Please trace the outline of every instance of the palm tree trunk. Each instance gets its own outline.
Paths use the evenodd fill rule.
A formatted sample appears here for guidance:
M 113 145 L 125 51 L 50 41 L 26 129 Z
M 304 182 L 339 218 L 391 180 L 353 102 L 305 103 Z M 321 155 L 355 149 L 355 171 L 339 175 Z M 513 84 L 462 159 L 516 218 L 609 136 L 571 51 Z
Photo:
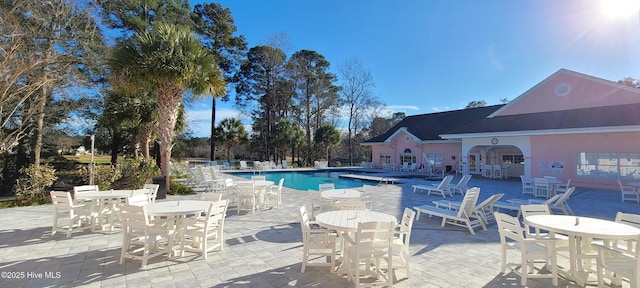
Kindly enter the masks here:
M 158 88 L 158 103 L 159 109 L 158 136 L 158 140 L 160 148 L 161 164 L 161 168 L 162 176 L 164 176 L 167 189 L 170 187 L 170 175 L 169 165 L 171 158 L 171 151 L 173 146 L 172 141 L 178 114 L 179 107 L 182 103 L 182 90 L 171 83 L 167 83 L 165 84 L 161 84 Z

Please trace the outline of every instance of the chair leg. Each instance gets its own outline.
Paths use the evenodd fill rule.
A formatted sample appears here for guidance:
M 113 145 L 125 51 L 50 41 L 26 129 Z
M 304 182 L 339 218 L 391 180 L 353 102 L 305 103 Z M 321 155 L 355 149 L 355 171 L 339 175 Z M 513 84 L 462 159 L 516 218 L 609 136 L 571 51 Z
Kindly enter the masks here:
M 523 287 L 526 286 L 528 274 L 528 268 L 530 264 L 529 261 L 527 261 L 525 262 L 524 256 L 523 254 L 521 261 L 523 265 L 522 264 L 521 271 L 521 284 Z

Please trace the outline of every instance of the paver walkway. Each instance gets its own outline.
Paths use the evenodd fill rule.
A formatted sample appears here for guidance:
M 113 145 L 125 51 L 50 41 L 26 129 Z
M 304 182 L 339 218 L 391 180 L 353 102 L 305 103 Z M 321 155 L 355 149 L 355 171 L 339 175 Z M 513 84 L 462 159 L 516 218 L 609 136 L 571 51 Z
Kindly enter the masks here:
M 300 273 L 302 246 L 297 207 L 308 203 L 306 192 L 285 188 L 283 192 L 283 207 L 247 215 L 236 215 L 235 209 L 230 209 L 225 226 L 225 251 L 209 253 L 208 261 L 189 253 L 184 257 L 167 260 L 163 258 L 152 259 L 146 269 L 139 269 L 140 262 L 127 260 L 125 265 L 118 264 L 121 241 L 120 231 L 98 233 L 80 232 L 68 239 L 59 234 L 50 236 L 53 209 L 51 205 L 5 209 L 0 209 L 0 221 L 4 228 L 0 230 L 0 287 L 59 287 L 63 286 L 102 287 L 353 287 L 351 282 L 328 271 L 328 267 L 308 267 L 306 273 Z M 500 245 L 495 224 L 491 224 L 488 231 L 479 231 L 473 236 L 464 228 L 452 226 L 440 227 L 440 219 L 423 217 L 414 224 L 411 240 L 411 278 L 402 270 L 397 271 L 395 287 L 519 287 L 520 278 L 512 273 L 505 276 L 500 275 Z M 640 212 L 640 205 L 628 202 L 621 204 L 619 192 L 591 190 L 578 188 L 568 201 L 577 214 L 612 219 L 617 211 L 636 213 Z M 404 183 L 388 187 L 388 191 L 375 195 L 374 210 L 401 216 L 403 208 L 430 203 L 441 196 L 412 193 L 411 184 L 429 184 L 422 179 L 403 179 Z M 480 201 L 494 193 L 505 193 L 505 199 L 522 196 L 519 179 L 503 180 L 486 180 L 474 175 L 468 187 L 481 187 Z M 549 279 L 529 279 L 529 287 L 550 287 Z M 559 287 L 577 287 L 561 277 Z M 169 196 L 169 200 L 195 198 L 199 196 Z

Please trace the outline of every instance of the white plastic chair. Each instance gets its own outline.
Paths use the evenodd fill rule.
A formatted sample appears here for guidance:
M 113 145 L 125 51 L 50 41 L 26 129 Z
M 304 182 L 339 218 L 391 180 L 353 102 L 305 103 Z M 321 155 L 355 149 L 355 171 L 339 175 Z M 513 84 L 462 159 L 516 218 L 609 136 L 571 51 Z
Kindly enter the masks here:
M 623 185 L 619 178 L 618 183 L 621 191 L 622 201 L 623 202 L 626 200 L 635 201 L 640 204 L 640 193 L 635 187 Z
M 549 183 L 548 179 L 542 178 L 536 178 L 532 181 L 534 181 L 534 197 L 543 197 L 548 199 L 548 198 L 552 196 L 551 193 L 551 186 Z
M 394 234 L 393 247 L 393 255 L 399 254 L 398 255 L 399 262 L 393 261 L 393 269 L 401 268 L 406 270 L 407 277 L 411 276 L 410 275 L 410 264 L 409 257 L 410 259 L 409 249 L 411 233 L 414 220 L 416 215 L 415 211 L 411 209 L 406 207 L 404 210 L 402 218 L 400 223 Z
M 266 193 L 266 204 L 267 206 L 280 208 L 282 204 L 282 198 L 281 198 L 284 180 L 282 177 L 279 181 L 277 186 L 275 185 L 270 186 L 270 188 Z
M 148 215 L 144 206 L 123 205 L 121 208 L 122 228 L 122 232 L 123 238 L 120 259 L 120 264 L 124 264 L 125 259 L 142 260 L 141 267 L 143 268 L 146 266 L 149 259 L 165 254 L 169 254 L 173 245 L 173 231 L 171 228 L 160 226 L 150 224 Z M 167 245 L 164 249 L 160 249 L 160 242 L 166 240 Z
M 371 286 L 369 287 L 386 286 L 392 287 L 393 283 L 393 277 L 391 272 L 393 267 L 392 259 L 393 243 L 393 235 L 396 224 L 393 222 L 367 222 L 358 224 L 357 232 L 353 236 L 348 233 L 344 235 L 345 250 L 344 259 L 348 277 L 354 283 L 356 287 Z M 376 278 L 373 283 L 361 283 L 362 271 L 360 266 L 364 265 L 367 273 L 371 268 L 371 263 L 375 261 L 375 274 L 372 275 Z M 386 260 L 386 273 L 382 272 L 381 260 Z M 382 281 L 378 280 L 382 277 Z M 370 275 L 370 273 L 365 274 Z
M 568 179 L 566 183 L 560 184 L 555 185 L 555 192 L 556 194 L 560 193 L 564 193 L 565 192 L 569 189 L 571 181 L 571 179 Z
M 249 179 L 254 180 L 266 180 L 266 176 L 262 175 L 254 175 Z
M 522 188 L 522 195 L 528 194 L 535 195 L 533 183 L 533 180 L 529 178 L 525 178 L 524 174 L 519 177 L 521 178 Z
M 157 193 L 159 189 L 160 184 L 144 184 L 143 188 L 144 188 L 149 190 L 148 197 L 151 203 L 155 203 L 155 201 L 157 197 Z
M 487 178 L 491 178 L 493 177 L 492 166 L 493 165 L 484 165 L 484 177 Z
M 492 167 L 493 173 L 493 177 L 491 178 L 497 179 L 501 179 L 503 178 L 502 169 L 501 165 L 493 165 Z
M 236 192 L 238 197 L 237 210 L 237 214 L 240 214 L 241 210 L 247 211 L 251 211 L 252 214 L 254 214 L 256 209 L 257 201 L 256 192 L 254 183 L 245 183 L 241 182 L 236 184 Z
M 321 183 L 323 184 L 319 184 L 319 191 L 331 190 L 335 189 L 335 187 L 334 183 Z
M 343 210 L 358 210 L 362 211 L 366 210 L 366 204 L 364 201 L 356 199 L 346 199 L 348 200 L 341 201 L 336 204 L 338 209 Z
M 224 225 L 228 204 L 228 199 L 210 203 L 208 210 L 203 215 L 183 219 L 183 228 L 181 232 L 181 251 L 194 252 L 200 253 L 206 261 L 207 253 L 214 250 L 223 251 L 224 239 L 223 235 Z
M 208 201 L 217 202 L 222 200 L 222 193 L 212 192 L 203 192 L 201 195 L 201 200 Z
M 373 203 L 375 198 L 375 194 L 377 189 L 377 186 L 365 185 L 363 185 L 363 191 L 361 195 L 361 199 L 365 204 L 366 211 L 367 210 L 373 211 Z
M 501 272 L 506 275 L 506 268 L 510 268 L 512 271 L 521 276 L 521 285 L 526 287 L 528 278 L 551 278 L 554 286 L 558 286 L 558 270 L 556 260 L 555 239 L 551 238 L 542 239 L 525 237 L 525 232 L 520 224 L 518 218 L 502 213 L 496 211 L 495 216 L 499 230 L 502 251 Z M 535 260 L 544 260 L 551 273 L 543 273 L 531 274 L 528 272 L 535 272 Z M 507 250 L 516 250 L 520 252 L 520 262 L 512 263 L 507 262 Z M 517 267 L 521 267 L 521 271 L 517 271 Z
M 148 189 L 140 189 L 132 190 L 130 195 L 127 199 L 126 204 L 131 205 L 139 206 L 143 206 L 147 205 L 151 203 L 148 195 L 149 191 Z
M 621 212 L 617 212 L 615 220 L 615 222 L 623 223 L 640 229 L 640 215 L 638 214 L 626 213 Z M 625 245 L 624 246 L 628 252 L 632 252 L 633 250 L 634 245 L 635 241 L 633 240 L 628 240 L 626 241 L 621 241 L 625 243 Z
M 51 232 L 52 237 L 57 231 L 67 231 L 67 238 L 71 237 L 72 232 L 79 230 L 90 229 L 95 230 L 93 225 L 93 215 L 90 208 L 82 204 L 75 204 L 69 192 L 57 191 L 50 191 L 50 194 L 54 209 L 54 215 L 53 224 Z M 67 225 L 63 225 L 65 221 Z M 82 227 L 84 223 L 86 226 Z
M 300 223 L 301 227 L 303 242 L 303 257 L 301 269 L 301 273 L 304 273 L 306 266 L 330 266 L 331 271 L 333 271 L 335 267 L 336 249 L 336 234 L 331 230 L 319 228 L 315 229 L 312 229 L 311 225 L 316 223 L 310 220 L 306 207 L 307 206 L 302 205 L 299 210 Z M 314 262 L 310 260 L 316 259 L 315 256 L 321 256 L 322 258 L 329 257 L 330 262 Z
M 605 271 L 614 273 L 614 277 L 612 279 L 613 284 L 620 285 L 624 276 L 629 279 L 630 287 L 637 288 L 640 283 L 640 238 L 635 240 L 635 246 L 629 250 L 627 249 L 618 249 L 615 245 L 614 247 L 597 244 L 592 245 L 597 248 L 598 254 L 597 261 L 597 267 L 598 287 L 605 287 L 604 283 Z

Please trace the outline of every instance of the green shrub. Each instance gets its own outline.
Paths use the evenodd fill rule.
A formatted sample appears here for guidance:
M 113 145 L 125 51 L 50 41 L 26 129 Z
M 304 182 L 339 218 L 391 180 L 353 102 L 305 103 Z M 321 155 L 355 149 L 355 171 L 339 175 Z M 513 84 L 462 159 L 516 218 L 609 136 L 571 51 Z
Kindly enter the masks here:
M 170 188 L 168 192 L 167 190 L 167 194 L 172 195 L 187 195 L 196 194 L 196 192 L 190 187 L 184 185 L 180 183 L 174 181 L 170 181 Z
M 107 190 L 111 189 L 111 185 L 116 181 L 121 178 L 122 174 L 121 170 L 109 165 L 94 165 L 94 184 L 98 186 L 100 190 Z M 86 165 L 78 165 L 77 167 L 78 174 L 83 175 L 85 179 L 85 183 L 90 183 L 90 164 Z
M 126 159 L 121 162 L 122 172 L 122 178 L 125 178 L 127 183 L 131 184 L 131 189 L 140 189 L 154 177 L 160 175 L 160 170 L 156 164 L 155 159 Z
M 57 178 L 55 175 L 55 169 L 51 166 L 43 164 L 36 167 L 34 164 L 20 169 L 20 175 L 16 182 L 14 189 L 17 205 L 21 206 L 38 205 L 50 202 L 50 199 L 47 188 L 51 187 Z

